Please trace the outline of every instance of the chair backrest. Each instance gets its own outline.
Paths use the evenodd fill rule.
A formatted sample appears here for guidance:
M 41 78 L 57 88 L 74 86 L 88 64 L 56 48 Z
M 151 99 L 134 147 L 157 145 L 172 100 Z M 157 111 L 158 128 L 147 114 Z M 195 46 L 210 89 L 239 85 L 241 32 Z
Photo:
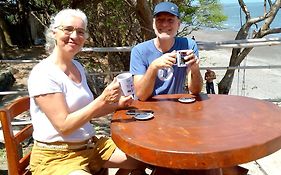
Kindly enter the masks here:
M 22 155 L 22 143 L 32 136 L 33 128 L 31 124 L 30 124 L 26 126 L 17 133 L 15 135 L 13 132 L 12 125 L 11 123 L 15 117 L 25 112 L 29 111 L 30 103 L 29 97 L 21 97 L 13 102 L 9 105 L 0 109 L 0 116 L 5 143 L 6 151 L 8 166 L 8 173 L 11 175 L 16 175 L 31 174 L 28 169 L 30 157 L 31 150 L 27 153 L 24 155 Z

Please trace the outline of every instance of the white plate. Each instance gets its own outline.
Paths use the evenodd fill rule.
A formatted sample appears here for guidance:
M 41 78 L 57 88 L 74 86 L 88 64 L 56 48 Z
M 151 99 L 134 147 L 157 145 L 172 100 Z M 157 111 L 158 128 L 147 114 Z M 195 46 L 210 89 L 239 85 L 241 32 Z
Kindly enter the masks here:
M 193 98 L 183 97 L 184 98 L 179 98 L 178 101 L 182 103 L 191 103 L 195 101 L 197 99 Z
M 139 114 L 135 114 L 133 117 L 138 120 L 147 120 L 152 118 L 155 116 L 151 113 L 137 113 Z

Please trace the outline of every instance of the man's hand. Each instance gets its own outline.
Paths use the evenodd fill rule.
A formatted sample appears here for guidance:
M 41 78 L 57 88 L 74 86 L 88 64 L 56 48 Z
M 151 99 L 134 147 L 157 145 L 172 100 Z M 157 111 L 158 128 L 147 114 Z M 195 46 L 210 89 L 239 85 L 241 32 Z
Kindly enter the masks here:
M 186 57 L 185 57 L 187 61 L 186 64 L 188 64 L 187 70 L 188 72 L 188 88 L 191 92 L 193 94 L 199 94 L 201 92 L 203 84 L 203 79 L 200 72 L 199 63 L 200 61 L 195 54 L 194 54 L 192 50 Z
M 166 53 L 164 54 L 160 57 L 156 59 L 152 62 L 150 66 L 158 70 L 159 69 L 171 67 L 176 63 L 176 51 L 174 51 L 170 53 Z
M 193 50 L 181 50 L 181 52 L 185 52 L 184 61 L 188 68 L 189 67 L 191 70 L 193 66 L 197 64 L 199 65 L 199 60 L 195 54 L 194 54 Z

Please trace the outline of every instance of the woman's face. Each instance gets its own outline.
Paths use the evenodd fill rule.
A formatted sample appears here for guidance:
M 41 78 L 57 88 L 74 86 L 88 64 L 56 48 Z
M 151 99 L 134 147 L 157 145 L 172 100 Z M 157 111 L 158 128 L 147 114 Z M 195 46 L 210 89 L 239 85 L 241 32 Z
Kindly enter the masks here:
M 170 39 L 175 37 L 179 28 L 180 24 L 180 20 L 175 16 L 169 13 L 162 12 L 164 13 L 159 13 L 153 20 L 153 28 L 155 33 L 158 38 L 163 39 Z
M 85 25 L 82 19 L 78 17 L 72 17 L 65 19 L 61 24 L 61 25 L 55 28 L 54 33 L 55 38 L 56 42 L 56 47 L 61 51 L 66 53 L 70 53 L 74 54 L 74 55 L 80 51 L 84 44 L 86 40 L 87 33 L 86 32 Z

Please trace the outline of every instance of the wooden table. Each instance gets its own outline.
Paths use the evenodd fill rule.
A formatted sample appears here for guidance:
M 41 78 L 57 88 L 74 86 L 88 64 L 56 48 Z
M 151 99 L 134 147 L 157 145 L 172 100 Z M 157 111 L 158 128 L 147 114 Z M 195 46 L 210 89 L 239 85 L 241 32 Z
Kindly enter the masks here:
M 258 159 L 273 153 L 281 148 L 281 108 L 272 103 L 252 98 L 239 96 L 223 95 L 214 95 L 200 94 L 194 103 L 185 104 L 178 102 L 178 98 L 183 97 L 189 97 L 192 95 L 186 94 L 178 94 L 174 95 L 162 95 L 156 96 L 146 102 L 136 101 L 132 104 L 132 108 L 145 109 L 154 110 L 154 119 L 143 121 L 138 121 L 126 114 L 126 110 L 120 110 L 115 112 L 112 119 L 111 127 L 112 137 L 117 146 L 127 154 L 136 159 L 158 167 L 164 167 L 170 170 L 181 169 L 180 173 L 173 171 L 176 174 L 185 174 L 183 170 L 188 170 L 189 174 L 245 174 L 247 171 L 237 168 L 237 165 Z

